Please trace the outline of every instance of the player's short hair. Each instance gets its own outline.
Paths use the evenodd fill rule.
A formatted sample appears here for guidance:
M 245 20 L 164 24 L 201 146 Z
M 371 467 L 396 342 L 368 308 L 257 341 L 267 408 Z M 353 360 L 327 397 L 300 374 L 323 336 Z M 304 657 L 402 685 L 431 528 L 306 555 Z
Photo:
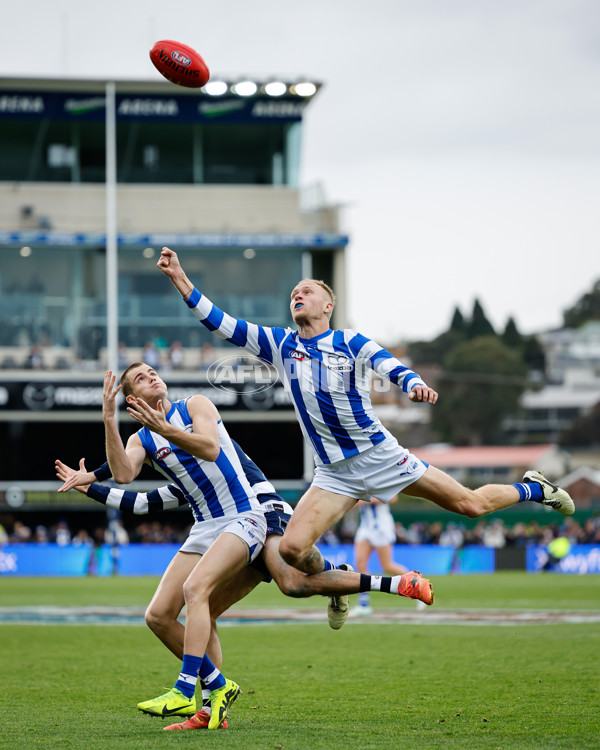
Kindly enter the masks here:
M 322 280 L 311 278 L 305 278 L 296 284 L 296 286 L 308 282 L 314 283 L 323 289 L 329 297 L 334 306 L 336 301 L 336 296 L 331 288 L 327 283 Z
M 128 367 L 122 374 L 120 379 L 121 391 L 125 397 L 131 395 L 132 391 L 131 382 L 130 384 L 129 375 L 130 371 L 136 368 L 144 365 L 146 363 L 140 362 L 135 362 Z

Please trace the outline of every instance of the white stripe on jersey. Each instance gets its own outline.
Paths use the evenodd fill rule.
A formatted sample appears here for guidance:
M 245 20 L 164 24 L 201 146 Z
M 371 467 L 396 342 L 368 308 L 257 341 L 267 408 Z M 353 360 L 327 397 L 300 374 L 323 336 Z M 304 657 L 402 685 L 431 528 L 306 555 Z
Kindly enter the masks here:
M 220 452 L 217 460 L 213 462 L 198 458 L 172 444 L 162 436 L 145 428 L 139 429 L 138 434 L 152 465 L 184 492 L 197 520 L 226 516 L 234 516 L 249 510 L 260 510 L 260 506 L 245 476 L 235 449 L 223 424 L 219 420 L 218 429 Z M 187 409 L 187 399 L 173 403 L 167 418 L 168 422 L 179 429 L 192 432 L 192 422 Z
M 418 375 L 405 366 L 382 347 L 353 330 L 328 331 L 311 339 L 301 340 L 297 332 L 289 328 L 268 328 L 236 319 L 221 310 L 194 288 L 187 302 L 195 315 L 206 327 L 217 335 L 275 365 L 286 388 L 291 394 L 294 406 L 303 435 L 314 451 L 316 463 L 321 465 L 335 463 L 365 451 L 390 437 L 375 413 L 370 400 L 370 386 L 367 368 L 390 380 L 407 392 L 424 383 Z

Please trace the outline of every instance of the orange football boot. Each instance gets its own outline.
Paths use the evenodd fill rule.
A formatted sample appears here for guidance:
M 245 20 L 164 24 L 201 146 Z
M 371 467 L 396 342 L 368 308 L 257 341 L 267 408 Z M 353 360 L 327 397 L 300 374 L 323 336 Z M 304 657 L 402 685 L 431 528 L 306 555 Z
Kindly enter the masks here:
M 203 709 L 198 711 L 189 719 L 183 722 L 170 725 L 163 728 L 164 731 L 173 730 L 201 729 L 203 728 L 207 729 L 210 719 L 210 715 Z M 225 720 L 220 728 L 227 728 L 227 721 Z
M 412 599 L 416 599 L 428 605 L 434 604 L 434 594 L 432 585 L 430 581 L 422 576 L 418 571 L 410 571 L 402 575 L 398 589 L 398 594 Z

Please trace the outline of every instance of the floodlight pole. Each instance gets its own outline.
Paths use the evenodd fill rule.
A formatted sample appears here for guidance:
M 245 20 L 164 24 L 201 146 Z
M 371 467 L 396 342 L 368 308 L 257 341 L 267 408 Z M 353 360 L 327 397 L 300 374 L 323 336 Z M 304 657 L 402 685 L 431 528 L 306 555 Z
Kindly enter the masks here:
M 106 292 L 107 308 L 106 315 L 107 337 L 107 369 L 116 374 L 118 363 L 118 254 L 116 185 L 117 187 L 116 148 L 116 87 L 114 82 L 106 82 L 106 140 L 105 144 L 106 154 L 105 176 L 106 180 Z M 118 575 L 118 558 L 119 552 L 116 529 L 113 525 L 112 556 L 112 575 Z M 110 529 L 111 522 L 120 518 L 120 512 L 107 506 L 107 525 Z M 115 419 L 118 426 L 119 416 L 118 405 L 115 411 Z
M 116 158 L 116 109 L 115 82 L 106 82 L 106 289 L 107 309 L 106 313 L 107 335 L 107 369 L 117 373 L 118 327 L 118 264 L 116 187 L 117 181 Z M 118 418 L 118 408 L 114 417 Z

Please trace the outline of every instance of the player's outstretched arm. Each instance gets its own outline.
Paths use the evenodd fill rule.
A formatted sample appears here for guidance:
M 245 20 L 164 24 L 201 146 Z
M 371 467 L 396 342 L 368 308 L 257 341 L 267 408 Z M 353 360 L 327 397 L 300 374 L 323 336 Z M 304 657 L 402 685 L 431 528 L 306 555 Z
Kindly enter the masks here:
M 116 376 L 110 371 L 106 371 L 103 388 L 103 417 L 105 429 L 106 447 L 106 453 L 111 473 L 116 483 L 127 484 L 134 480 L 139 473 L 146 457 L 146 453 L 137 434 L 132 435 L 124 448 L 116 420 L 116 396 L 121 389 L 120 385 L 115 388 Z
M 163 247 L 157 266 L 165 275 L 169 277 L 199 321 L 214 334 L 237 346 L 247 350 L 272 365 L 278 354 L 278 347 L 289 331 L 282 328 L 265 327 L 235 318 L 220 309 L 194 287 L 182 269 L 176 253 L 169 248 Z
M 408 394 L 411 400 L 436 404 L 438 393 L 428 386 L 416 372 L 404 365 L 388 351 L 372 340 L 360 334 L 356 333 L 349 341 L 349 346 L 356 359 L 363 361 L 381 377 L 389 380 Z
M 427 385 L 416 385 L 409 394 L 409 398 L 413 401 L 435 404 L 438 398 L 438 393 Z
M 65 464 L 58 459 L 55 460 L 55 468 L 57 476 L 64 483 L 59 487 L 58 492 L 66 492 L 72 489 L 79 489 L 80 486 L 87 486 L 98 479 L 94 472 L 88 472 L 85 467 L 85 459 L 81 458 L 79 464 L 79 470 L 75 470 Z
M 169 485 L 144 493 L 108 487 L 100 484 L 92 483 L 84 493 L 89 497 L 107 506 L 138 515 L 175 508 L 184 505 L 188 504 L 183 492 L 173 485 Z
M 157 267 L 168 277 L 182 296 L 184 300 L 188 299 L 194 288 L 194 286 L 185 273 L 180 263 L 177 255 L 174 251 L 167 247 L 162 247 L 161 255 L 157 263 Z
M 146 514 L 150 512 L 165 510 L 188 504 L 184 494 L 174 485 L 168 485 L 146 493 L 140 493 L 99 485 L 94 482 L 84 483 L 80 481 L 84 476 L 93 476 L 93 472 L 85 472 L 84 458 L 80 460 L 80 470 L 76 471 L 62 462 L 56 461 L 56 469 L 57 477 L 64 483 L 76 482 L 73 488 L 105 505 L 137 514 Z
M 85 464 L 85 460 L 83 457 L 79 463 L 80 469 L 77 471 L 58 460 L 55 461 L 55 468 L 57 477 L 64 483 L 57 491 L 62 492 L 72 489 L 75 489 L 83 494 L 86 494 L 89 486 L 95 479 L 95 473 L 86 471 Z

